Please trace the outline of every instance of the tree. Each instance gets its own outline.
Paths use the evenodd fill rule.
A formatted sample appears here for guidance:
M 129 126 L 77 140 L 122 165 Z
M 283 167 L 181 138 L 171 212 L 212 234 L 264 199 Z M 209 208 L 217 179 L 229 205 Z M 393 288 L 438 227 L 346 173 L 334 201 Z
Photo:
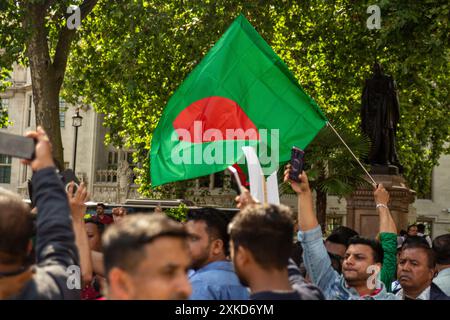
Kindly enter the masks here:
M 2 2 L 0 14 L 0 46 L 4 51 L 0 58 L 0 67 L 8 69 L 12 66 L 13 62 L 19 62 L 30 66 L 33 95 L 36 117 L 36 124 L 44 127 L 52 142 L 54 155 L 59 165 L 63 165 L 64 161 L 63 150 L 59 121 L 59 95 L 64 79 L 68 59 L 72 44 L 79 35 L 76 28 L 69 28 L 66 24 L 68 18 L 67 9 L 70 5 L 79 5 L 81 22 L 85 19 L 99 0 L 69 1 L 40 0 L 26 1 L 17 1 L 9 0 Z
M 326 230 L 326 218 L 327 196 L 332 195 L 343 197 L 350 195 L 358 187 L 370 184 L 364 171 L 348 150 L 334 132 L 327 126 L 322 129 L 312 143 L 305 149 L 305 171 L 307 171 L 311 189 L 316 192 L 315 204 L 318 221 L 321 226 L 324 234 Z M 359 160 L 367 156 L 369 149 L 369 141 L 367 137 L 361 135 L 357 135 L 350 131 L 340 119 L 336 119 L 333 125 Z M 281 182 L 280 189 L 281 194 L 293 192 L 289 184 Z M 280 168 L 280 173 L 284 171 L 284 168 Z M 279 176 L 281 180 L 283 176 Z
M 404 174 L 411 187 L 421 196 L 430 186 L 429 175 L 442 153 L 450 153 L 450 148 L 445 145 L 450 136 L 450 109 L 448 105 L 450 71 L 449 33 L 448 20 L 450 9 L 448 2 L 443 0 L 413 2 L 388 0 L 380 1 L 382 20 L 381 29 L 368 30 L 366 26 L 368 1 L 337 0 L 325 2 L 320 0 L 298 1 L 251 1 L 219 0 L 215 1 L 118 1 L 94 11 L 84 24 L 85 37 L 78 42 L 70 62 L 65 90 L 67 98 L 75 101 L 82 96 L 86 103 L 92 103 L 98 112 L 106 113 L 105 124 L 110 130 L 107 142 L 136 148 L 135 161 L 142 164 L 139 173 L 142 194 L 150 195 L 149 165 L 147 159 L 152 133 L 170 96 L 239 13 L 243 13 L 286 63 L 308 93 L 315 99 L 331 121 L 338 118 L 357 136 L 360 124 L 359 115 L 363 83 L 370 75 L 371 66 L 377 59 L 394 78 L 400 90 L 401 121 L 397 140 L 400 160 L 404 167 Z

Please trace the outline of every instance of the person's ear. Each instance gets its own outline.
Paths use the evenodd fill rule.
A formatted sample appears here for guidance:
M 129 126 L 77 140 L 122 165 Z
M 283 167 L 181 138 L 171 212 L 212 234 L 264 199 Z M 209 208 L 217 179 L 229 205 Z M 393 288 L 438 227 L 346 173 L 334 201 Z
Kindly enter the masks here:
M 239 246 L 236 251 L 235 254 L 236 258 L 236 262 L 241 266 L 246 266 L 252 259 L 251 253 L 245 248 L 241 246 Z
M 217 239 L 213 241 L 212 244 L 211 248 L 213 256 L 214 255 L 218 255 L 224 252 L 224 244 L 222 240 L 221 239 Z
M 133 284 L 130 276 L 124 271 L 118 268 L 113 268 L 108 275 L 108 295 L 109 299 L 116 300 L 131 300 L 135 296 L 135 292 Z
M 435 271 L 438 271 L 434 268 L 431 268 L 430 270 L 429 277 L 430 281 L 433 280 L 433 279 L 435 276 L 437 272 Z

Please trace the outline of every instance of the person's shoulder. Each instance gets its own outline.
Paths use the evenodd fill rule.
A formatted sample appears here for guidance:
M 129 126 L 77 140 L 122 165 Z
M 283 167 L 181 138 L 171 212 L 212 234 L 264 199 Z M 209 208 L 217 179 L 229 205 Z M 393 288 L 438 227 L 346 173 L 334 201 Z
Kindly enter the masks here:
M 199 281 L 205 283 L 209 283 L 216 286 L 233 286 L 240 285 L 239 279 L 233 270 L 221 269 L 203 269 L 205 270 L 200 270 L 194 273 L 190 278 L 191 282 Z
M 36 266 L 33 272 L 34 272 L 33 276 L 24 287 L 15 299 L 22 300 L 40 300 L 59 299 L 63 299 L 62 292 L 54 276 L 58 276 L 49 272 L 48 273 L 48 269 L 58 269 L 53 266 L 49 266 L 41 267 Z
M 437 285 L 433 282 L 432 281 L 430 288 L 430 300 L 450 300 L 450 297 L 443 292 L 438 285 Z

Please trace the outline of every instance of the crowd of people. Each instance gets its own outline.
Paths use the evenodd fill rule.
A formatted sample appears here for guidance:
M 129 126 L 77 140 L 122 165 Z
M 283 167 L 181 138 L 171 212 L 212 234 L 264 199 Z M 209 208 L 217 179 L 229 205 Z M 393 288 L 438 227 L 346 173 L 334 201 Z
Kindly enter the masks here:
M 160 212 L 149 214 L 128 214 L 124 207 L 113 208 L 112 216 L 105 214 L 105 205 L 98 203 L 96 215 L 86 220 L 86 202 L 89 196 L 84 183 L 75 190 L 71 183 L 67 191 L 57 174 L 52 156 L 51 144 L 42 128 L 27 135 L 37 140 L 34 160 L 24 162 L 33 169 L 32 190 L 34 208 L 30 208 L 18 195 L 0 188 L 0 299 L 100 299 L 123 300 L 131 299 L 256 300 L 450 300 L 450 234 L 441 235 L 433 240 L 425 235 L 424 226 L 413 225 L 399 235 L 389 209 L 389 192 L 380 184 L 374 189 L 374 204 L 379 215 L 379 233 L 375 239 L 362 237 L 356 231 L 346 227 L 339 227 L 325 239 L 314 211 L 313 198 L 306 172 L 301 172 L 298 182 L 289 179 L 290 166 L 285 167 L 284 180 L 290 184 L 298 199 L 298 214 L 296 218 L 288 206 L 259 204 L 245 188 L 236 199 L 239 212 L 232 217 L 212 208 L 191 209 L 183 223 L 173 220 Z

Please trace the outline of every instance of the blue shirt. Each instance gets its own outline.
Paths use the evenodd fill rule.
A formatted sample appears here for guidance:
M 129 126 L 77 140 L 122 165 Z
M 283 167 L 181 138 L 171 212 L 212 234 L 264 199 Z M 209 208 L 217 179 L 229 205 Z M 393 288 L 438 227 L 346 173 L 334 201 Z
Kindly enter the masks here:
M 192 294 L 190 298 L 192 300 L 249 300 L 249 292 L 246 287 L 242 286 L 237 276 L 234 271 L 233 264 L 229 261 L 217 261 L 208 264 L 194 273 L 189 277 L 192 287 Z
M 361 297 L 355 289 L 347 285 L 342 275 L 340 275 L 332 268 L 331 261 L 327 252 L 322 237 L 320 225 L 315 228 L 304 232 L 299 231 L 298 238 L 302 245 L 303 249 L 303 260 L 308 274 L 313 283 L 317 285 L 321 289 L 327 300 L 357 300 L 361 299 L 368 300 L 399 300 L 394 294 L 387 292 L 383 283 L 378 279 L 377 283 L 380 289 L 375 295 Z

